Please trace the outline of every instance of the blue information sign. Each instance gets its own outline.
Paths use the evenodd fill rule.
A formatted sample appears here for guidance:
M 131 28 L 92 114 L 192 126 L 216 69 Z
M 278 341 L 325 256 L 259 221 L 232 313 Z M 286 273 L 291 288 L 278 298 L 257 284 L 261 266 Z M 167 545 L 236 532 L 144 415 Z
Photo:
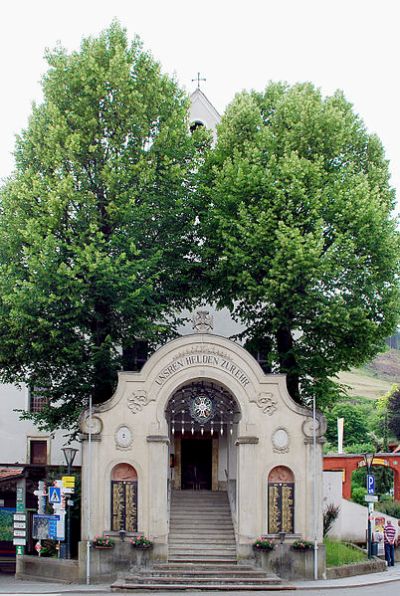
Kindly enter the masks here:
M 370 494 L 374 494 L 375 492 L 375 479 L 374 475 L 370 474 L 368 474 L 367 477 L 367 493 Z

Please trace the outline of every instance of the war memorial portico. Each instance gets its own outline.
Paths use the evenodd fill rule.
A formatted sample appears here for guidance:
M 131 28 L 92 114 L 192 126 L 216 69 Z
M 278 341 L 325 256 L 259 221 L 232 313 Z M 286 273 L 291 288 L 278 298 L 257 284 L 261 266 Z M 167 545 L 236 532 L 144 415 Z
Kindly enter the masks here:
M 118 536 L 121 530 L 128 536 L 141 531 L 154 542 L 152 557 L 156 560 L 170 560 L 173 547 L 170 543 L 171 526 L 170 517 L 171 508 L 181 495 L 198 493 L 227 494 L 234 531 L 235 557 L 240 560 L 253 558 L 252 544 L 258 536 L 267 535 L 276 539 L 284 533 L 286 542 L 299 538 L 313 540 L 316 519 L 318 542 L 322 542 L 322 436 L 324 429 L 324 419 L 318 415 L 316 454 L 314 459 L 312 438 L 313 424 L 310 410 L 297 405 L 289 396 L 284 375 L 265 375 L 256 360 L 236 342 L 210 333 L 194 333 L 169 342 L 153 354 L 140 372 L 120 372 L 117 391 L 108 402 L 94 408 L 92 419 L 85 413 L 82 418 L 83 446 L 83 504 L 82 537 L 85 542 L 88 526 L 92 535 L 105 532 Z M 88 494 L 95 496 L 90 507 L 87 502 Z M 89 431 L 91 435 L 91 456 L 89 460 Z M 85 516 L 90 512 L 90 524 Z

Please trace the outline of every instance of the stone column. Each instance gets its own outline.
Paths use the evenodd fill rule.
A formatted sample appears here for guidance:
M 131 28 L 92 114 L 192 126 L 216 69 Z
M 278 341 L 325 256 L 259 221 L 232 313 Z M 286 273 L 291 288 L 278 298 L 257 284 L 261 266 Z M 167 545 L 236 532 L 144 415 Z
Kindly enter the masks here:
M 304 468 L 306 472 L 304 479 L 305 495 L 305 501 L 303 509 L 299 512 L 302 518 L 296 522 L 295 517 L 295 531 L 301 533 L 306 540 L 314 541 L 314 524 L 316 519 L 317 535 L 318 542 L 322 542 L 323 536 L 322 507 L 323 496 L 322 463 L 322 448 L 323 440 L 317 436 L 316 451 L 316 467 L 314 471 L 314 449 L 312 439 L 308 438 L 304 439 L 305 447 L 306 459 Z M 314 488 L 317 493 L 314 498 Z M 314 474 L 316 474 L 315 483 L 314 482 Z M 298 486 L 296 481 L 296 492 Z M 303 518 L 303 511 L 305 514 Z
M 167 436 L 153 435 L 147 436 L 149 458 L 148 456 L 148 493 L 149 497 L 147 505 L 148 507 L 148 531 L 149 535 L 154 542 L 154 556 L 158 559 L 167 559 L 168 551 L 169 516 L 168 507 L 168 473 L 169 469 L 168 452 L 169 439 Z
M 260 501 L 259 496 L 259 489 L 260 479 L 258 478 L 257 459 L 257 446 L 259 442 L 258 437 L 238 437 L 236 444 L 238 448 L 237 459 L 237 494 L 236 505 L 237 509 L 238 555 L 241 559 L 252 556 L 252 544 L 260 531 L 258 525 Z
M 104 530 L 109 530 L 111 527 L 111 520 L 104 518 L 104 504 L 105 498 L 104 491 L 104 487 L 100 485 L 99 480 L 102 477 L 100 471 L 102 461 L 98 453 L 102 436 L 98 434 L 91 436 L 91 461 L 89 462 L 88 434 L 82 434 L 82 449 L 81 500 L 82 504 L 81 509 L 81 539 L 84 540 L 92 539 L 95 534 L 102 534 Z M 110 481 L 105 489 L 110 493 Z M 102 499 L 97 498 L 99 494 L 103 495 Z M 87 519 L 90 514 L 90 520 Z M 87 535 L 89 530 L 90 536 Z

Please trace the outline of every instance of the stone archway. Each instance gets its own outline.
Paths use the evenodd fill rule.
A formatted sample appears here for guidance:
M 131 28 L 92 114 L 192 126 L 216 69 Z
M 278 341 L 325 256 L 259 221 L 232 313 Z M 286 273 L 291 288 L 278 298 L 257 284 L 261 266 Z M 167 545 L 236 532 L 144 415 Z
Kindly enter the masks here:
M 209 379 L 195 379 L 182 385 L 175 390 L 168 401 L 165 413 L 169 429 L 170 451 L 171 484 L 173 489 L 212 490 L 226 490 L 230 480 L 236 479 L 236 472 L 233 468 L 230 455 L 234 450 L 234 445 L 237 435 L 237 425 L 241 416 L 240 406 L 230 390 L 219 383 Z

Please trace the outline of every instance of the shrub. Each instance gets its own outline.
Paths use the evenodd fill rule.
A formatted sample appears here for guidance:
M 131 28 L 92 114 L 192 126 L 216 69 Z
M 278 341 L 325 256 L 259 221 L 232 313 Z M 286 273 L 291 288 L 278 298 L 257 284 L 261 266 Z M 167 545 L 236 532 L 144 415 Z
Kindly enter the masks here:
M 336 506 L 331 502 L 325 509 L 323 513 L 323 536 L 325 537 L 329 531 L 332 527 L 339 514 L 340 510 L 340 506 Z
M 352 490 L 351 497 L 353 501 L 361 505 L 365 505 L 365 502 L 364 497 L 367 493 L 367 492 L 366 488 L 360 486 L 356 486 L 352 488 Z
M 380 502 L 376 507 L 380 512 L 385 513 L 396 518 L 400 518 L 400 501 L 387 501 L 383 502 Z

